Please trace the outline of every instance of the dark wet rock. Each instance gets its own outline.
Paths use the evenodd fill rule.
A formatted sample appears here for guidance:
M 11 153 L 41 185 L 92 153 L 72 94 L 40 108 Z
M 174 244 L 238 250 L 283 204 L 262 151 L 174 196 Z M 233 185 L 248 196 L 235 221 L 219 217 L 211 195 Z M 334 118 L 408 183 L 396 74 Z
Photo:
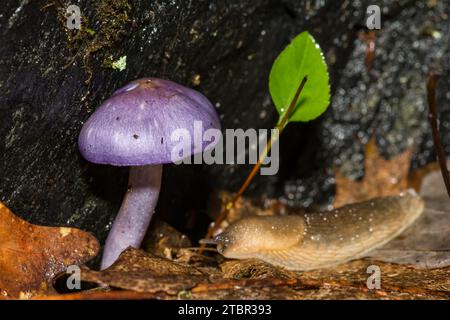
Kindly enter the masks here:
M 431 140 L 425 113 L 425 77 L 429 68 L 438 68 L 444 75 L 439 83 L 438 96 L 442 112 L 443 141 L 450 141 L 450 96 L 447 92 L 450 82 L 449 21 L 450 7 L 442 0 L 430 9 L 424 1 L 384 1 L 383 28 L 378 34 L 374 64 L 370 73 L 364 69 L 365 45 L 358 33 L 364 30 L 365 9 L 372 1 L 325 1 L 325 5 L 307 10 L 307 1 L 289 0 L 219 1 L 170 1 L 82 0 L 78 2 L 89 29 L 78 36 L 64 29 L 63 8 L 46 1 L 3 1 L 0 11 L 0 165 L 0 200 L 33 223 L 74 226 L 90 231 L 103 240 L 117 211 L 126 188 L 127 169 L 88 164 L 77 151 L 77 136 L 83 123 L 97 106 L 116 89 L 136 78 L 147 76 L 167 78 L 194 87 L 207 95 L 216 106 L 224 128 L 270 128 L 278 117 L 268 95 L 267 80 L 272 61 L 293 36 L 306 29 L 318 39 L 329 62 L 333 96 L 331 108 L 322 119 L 306 124 L 290 124 L 283 134 L 281 144 L 281 168 L 278 176 L 258 177 L 253 183 L 249 194 L 281 197 L 287 204 L 300 205 L 330 202 L 334 192 L 333 163 L 338 164 L 349 177 L 362 177 L 363 145 L 374 131 L 384 156 L 392 156 L 414 143 L 416 147 L 413 168 L 433 160 Z M 208 221 L 205 212 L 211 188 L 235 191 L 250 170 L 249 166 L 198 166 L 166 166 L 158 213 L 160 217 L 188 235 L 204 233 Z M 112 63 L 126 56 L 126 66 L 123 71 L 112 68 Z

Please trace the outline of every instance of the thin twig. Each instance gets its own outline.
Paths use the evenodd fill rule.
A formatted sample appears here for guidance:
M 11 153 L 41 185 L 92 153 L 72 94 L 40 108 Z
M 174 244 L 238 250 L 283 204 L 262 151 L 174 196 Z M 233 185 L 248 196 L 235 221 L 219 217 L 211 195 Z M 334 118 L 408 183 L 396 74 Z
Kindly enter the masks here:
M 450 197 L 450 173 L 447 167 L 446 162 L 446 158 L 439 131 L 438 124 L 438 110 L 436 96 L 436 84 L 439 79 L 440 75 L 436 73 L 432 72 L 428 75 L 427 84 L 428 103 L 429 109 L 428 118 L 432 129 L 432 133 L 435 150 L 437 156 L 441 171 L 442 175 L 449 197 Z

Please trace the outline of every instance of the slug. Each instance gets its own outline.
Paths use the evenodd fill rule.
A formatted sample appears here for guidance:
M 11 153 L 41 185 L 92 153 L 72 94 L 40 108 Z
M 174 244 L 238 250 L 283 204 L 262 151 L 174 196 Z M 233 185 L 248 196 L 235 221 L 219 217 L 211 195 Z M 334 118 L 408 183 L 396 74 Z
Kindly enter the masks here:
M 256 216 L 244 218 L 235 222 L 213 239 L 201 240 L 202 243 L 217 245 L 217 251 L 227 258 L 240 259 L 254 258 L 295 271 L 305 271 L 334 266 L 363 256 L 370 251 L 386 243 L 401 233 L 420 216 L 424 208 L 424 201 L 411 189 L 399 195 L 377 198 L 368 201 L 347 205 L 330 211 L 319 213 L 307 213 L 299 215 L 275 216 Z

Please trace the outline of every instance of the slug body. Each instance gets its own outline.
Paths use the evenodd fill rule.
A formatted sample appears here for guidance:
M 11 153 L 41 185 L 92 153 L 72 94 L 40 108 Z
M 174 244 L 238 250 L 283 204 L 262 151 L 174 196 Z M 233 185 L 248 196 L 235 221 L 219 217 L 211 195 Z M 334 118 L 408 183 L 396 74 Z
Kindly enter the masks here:
M 424 204 L 421 198 L 413 191 L 408 191 L 399 195 L 373 199 L 369 201 L 352 204 L 327 212 L 285 216 L 255 216 L 242 219 L 229 226 L 224 232 L 216 236 L 210 243 L 216 244 L 219 252 L 227 258 L 242 259 L 255 258 L 290 270 L 303 271 L 333 266 L 353 259 L 362 257 L 370 251 L 386 243 L 401 233 L 417 219 L 423 211 Z

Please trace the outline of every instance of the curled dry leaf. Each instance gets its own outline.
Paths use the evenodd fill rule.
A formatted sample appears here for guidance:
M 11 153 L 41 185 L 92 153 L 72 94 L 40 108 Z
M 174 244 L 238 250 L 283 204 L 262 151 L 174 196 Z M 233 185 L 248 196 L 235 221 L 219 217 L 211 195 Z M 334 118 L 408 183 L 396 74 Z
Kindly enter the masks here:
M 348 204 L 368 200 L 373 198 L 398 194 L 408 188 L 408 179 L 412 149 L 408 149 L 391 159 L 386 160 L 380 154 L 377 148 L 376 143 L 373 137 L 366 146 L 365 151 L 365 173 L 362 181 L 354 181 L 347 178 L 338 170 L 335 171 L 336 183 L 336 197 L 333 206 L 336 208 Z
M 191 243 L 188 237 L 177 230 L 165 222 L 157 219 L 151 223 L 151 224 L 146 236 L 143 242 L 142 247 L 144 251 L 150 252 L 158 256 L 173 260 L 176 255 L 182 248 L 191 247 Z
M 190 289 L 202 281 L 208 281 L 208 276 L 204 274 L 201 270 L 191 266 L 182 264 L 144 252 L 138 249 L 129 248 L 121 254 L 116 262 L 108 269 L 101 271 L 97 271 L 86 269 L 81 272 L 81 277 L 83 281 L 91 282 L 112 287 L 139 292 L 152 293 L 163 292 L 170 295 L 174 295 L 181 291 Z
M 27 222 L 14 215 L 7 207 L 0 203 L 0 291 L 2 295 L 14 298 L 28 298 L 38 293 L 52 292 L 51 282 L 54 277 L 65 270 L 70 265 L 81 265 L 97 255 L 99 248 L 99 242 L 90 234 L 74 228 L 37 226 Z

